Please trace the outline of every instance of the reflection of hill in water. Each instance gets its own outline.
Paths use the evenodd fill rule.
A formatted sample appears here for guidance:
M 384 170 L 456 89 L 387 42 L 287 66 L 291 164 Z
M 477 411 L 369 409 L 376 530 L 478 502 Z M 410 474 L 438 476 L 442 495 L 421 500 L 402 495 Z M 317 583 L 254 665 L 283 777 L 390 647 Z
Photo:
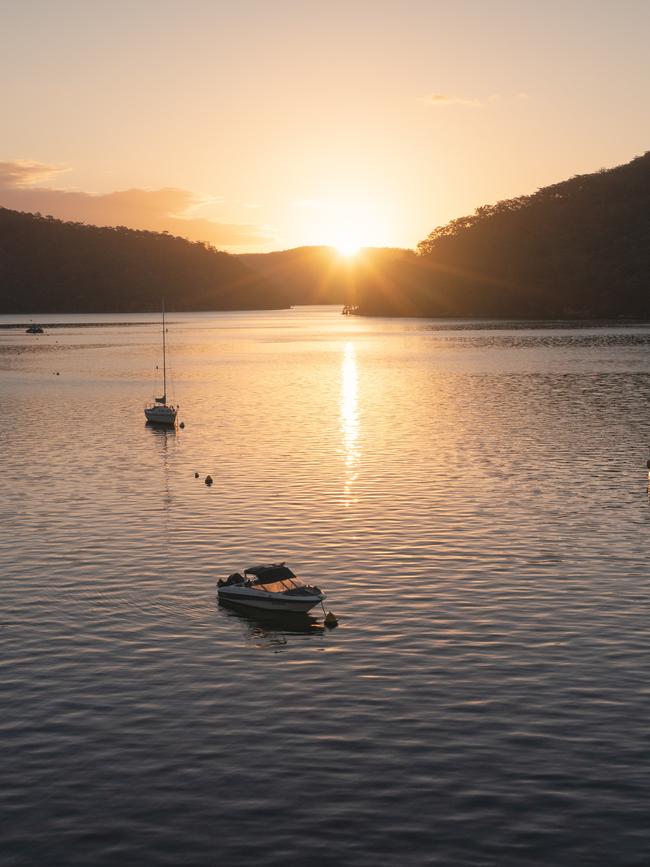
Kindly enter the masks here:
M 508 349 L 548 348 L 553 349 L 575 348 L 646 347 L 650 344 L 650 332 L 632 333 L 610 330 L 599 333 L 579 331 L 565 334 L 549 334 L 540 329 L 537 334 L 486 334 L 478 335 L 471 333 L 466 334 L 440 335 L 439 340 L 446 345 Z
M 248 639 L 258 647 L 265 647 L 276 650 L 281 649 L 289 644 L 289 637 L 322 637 L 325 631 L 323 625 L 314 617 L 308 614 L 278 614 L 261 610 L 257 611 L 219 600 L 219 610 L 226 617 L 238 621 L 243 628 Z

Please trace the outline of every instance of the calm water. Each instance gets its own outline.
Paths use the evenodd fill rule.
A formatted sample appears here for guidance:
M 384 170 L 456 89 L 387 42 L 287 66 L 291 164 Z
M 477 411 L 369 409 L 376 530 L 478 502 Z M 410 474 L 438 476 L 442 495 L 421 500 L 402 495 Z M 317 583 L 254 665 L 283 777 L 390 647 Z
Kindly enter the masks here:
M 277 312 L 170 316 L 169 328 L 175 392 L 186 429 L 167 433 L 145 427 L 142 407 L 157 389 L 160 332 L 154 317 L 44 317 L 45 336 L 0 329 L 2 496 L 0 500 L 0 808 L 4 821 L 0 858 L 3 865 L 395 865 L 648 864 L 650 739 L 650 513 L 646 464 L 650 435 L 650 328 L 544 329 L 346 318 L 330 307 Z M 277 558 L 323 588 L 341 626 L 324 632 L 321 617 L 290 623 L 256 620 L 217 606 L 215 580 L 248 565 Z

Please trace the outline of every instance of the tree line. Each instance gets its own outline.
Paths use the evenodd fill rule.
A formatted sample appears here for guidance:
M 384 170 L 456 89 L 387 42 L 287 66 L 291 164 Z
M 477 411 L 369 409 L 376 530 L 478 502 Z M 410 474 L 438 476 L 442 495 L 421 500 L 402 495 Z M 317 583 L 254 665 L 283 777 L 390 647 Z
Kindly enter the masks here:
M 163 294 L 171 310 L 217 310 L 279 308 L 297 304 L 348 304 L 369 315 L 527 318 L 650 318 L 650 152 L 623 166 L 573 178 L 526 195 L 487 205 L 436 228 L 413 250 L 370 248 L 347 260 L 330 247 L 306 247 L 264 254 L 230 255 L 207 244 L 161 233 L 117 227 L 103 228 L 0 208 L 0 313 L 77 312 L 131 312 L 158 310 Z
M 92 312 L 140 312 L 159 310 L 162 295 L 171 310 L 191 310 L 257 309 L 288 306 L 287 294 L 233 256 L 205 244 L 162 233 L 118 227 L 99 227 L 0 208 L 0 313 Z
M 360 290 L 356 300 L 362 313 L 400 315 L 505 317 L 512 318 L 650 318 L 650 152 L 622 166 L 572 178 L 541 189 L 535 193 L 480 207 L 471 215 L 455 219 L 431 232 L 418 246 L 416 255 L 383 275 L 384 283 Z

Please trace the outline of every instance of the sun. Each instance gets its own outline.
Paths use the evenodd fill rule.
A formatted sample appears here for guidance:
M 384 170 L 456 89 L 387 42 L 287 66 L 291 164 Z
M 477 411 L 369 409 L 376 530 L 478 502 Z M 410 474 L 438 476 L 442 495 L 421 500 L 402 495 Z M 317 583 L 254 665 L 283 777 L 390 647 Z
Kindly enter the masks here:
M 356 220 L 348 215 L 344 215 L 339 221 L 339 225 L 335 227 L 331 234 L 331 245 L 336 249 L 340 256 L 348 258 L 356 256 L 364 246 L 368 246 L 368 232 L 366 226 L 367 220 L 363 219 L 365 215 L 356 216 Z
M 352 257 L 359 253 L 362 244 L 352 239 L 346 239 L 335 242 L 334 246 L 340 255 L 346 257 Z
M 370 198 L 366 200 L 346 198 L 324 198 L 314 197 L 296 203 L 303 245 L 327 246 L 336 250 L 340 257 L 350 259 L 358 255 L 367 247 L 381 246 L 383 240 L 388 234 L 383 204 Z

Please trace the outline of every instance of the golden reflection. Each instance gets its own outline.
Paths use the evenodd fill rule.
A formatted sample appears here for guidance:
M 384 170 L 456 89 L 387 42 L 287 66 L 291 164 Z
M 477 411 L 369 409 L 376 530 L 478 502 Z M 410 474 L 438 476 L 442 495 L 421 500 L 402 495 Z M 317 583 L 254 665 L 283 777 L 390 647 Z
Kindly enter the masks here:
M 162 499 L 163 507 L 166 517 L 168 517 L 173 501 L 169 484 L 169 471 L 168 467 L 169 449 L 169 443 L 176 438 L 177 429 L 164 426 L 153 424 L 147 421 L 144 426 L 158 439 L 161 447 L 161 451 L 163 471 L 163 481 L 164 489 Z M 168 537 L 167 521 L 165 524 L 165 532 Z
M 341 415 L 342 449 L 344 464 L 344 504 L 348 506 L 357 501 L 353 494 L 353 488 L 358 476 L 359 445 L 358 382 L 357 366 L 355 346 L 351 341 L 345 344 L 343 356 L 341 374 L 341 402 L 340 409 Z

